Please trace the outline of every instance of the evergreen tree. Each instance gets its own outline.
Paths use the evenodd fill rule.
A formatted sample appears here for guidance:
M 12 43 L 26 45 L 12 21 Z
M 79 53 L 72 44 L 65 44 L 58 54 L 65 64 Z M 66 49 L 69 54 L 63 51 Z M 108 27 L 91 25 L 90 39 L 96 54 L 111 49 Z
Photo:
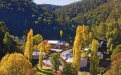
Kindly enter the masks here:
M 32 58 L 33 48 L 33 30 L 31 28 L 27 36 L 27 39 L 25 49 L 24 54 L 27 59 L 31 62 Z
M 99 57 L 97 56 L 98 48 L 98 41 L 94 39 L 93 38 L 91 49 L 91 54 L 92 52 L 90 59 L 90 74 L 93 75 L 97 75 L 99 63 Z

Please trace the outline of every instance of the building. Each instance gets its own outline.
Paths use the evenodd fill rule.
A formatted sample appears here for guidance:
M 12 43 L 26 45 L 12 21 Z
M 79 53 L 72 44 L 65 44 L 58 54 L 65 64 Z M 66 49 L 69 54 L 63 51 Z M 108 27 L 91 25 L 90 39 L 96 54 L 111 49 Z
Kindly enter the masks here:
M 48 40 L 48 41 L 50 44 L 52 49 L 64 49 L 65 47 L 65 41 L 59 40 Z

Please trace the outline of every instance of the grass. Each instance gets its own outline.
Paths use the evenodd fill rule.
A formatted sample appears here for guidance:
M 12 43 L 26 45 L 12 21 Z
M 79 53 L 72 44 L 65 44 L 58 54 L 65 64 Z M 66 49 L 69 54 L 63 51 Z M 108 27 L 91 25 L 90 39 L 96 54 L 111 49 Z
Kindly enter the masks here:
M 49 69 L 44 69 L 40 70 L 37 66 L 35 67 L 38 74 L 43 75 L 54 75 L 54 74 L 53 70 Z

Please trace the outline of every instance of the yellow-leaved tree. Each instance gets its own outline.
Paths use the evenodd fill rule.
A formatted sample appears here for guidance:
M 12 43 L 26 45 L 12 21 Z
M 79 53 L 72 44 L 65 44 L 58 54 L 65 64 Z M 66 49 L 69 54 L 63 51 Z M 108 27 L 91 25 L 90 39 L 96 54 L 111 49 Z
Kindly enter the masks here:
M 76 34 L 74 42 L 73 53 L 73 65 L 75 69 L 75 75 L 78 75 L 78 71 L 80 67 L 80 62 L 81 64 L 80 59 L 80 54 L 82 46 L 82 42 L 83 38 L 82 40 L 82 34 L 83 30 L 82 26 L 78 26 L 76 30 Z
M 21 54 L 19 53 L 14 53 L 12 54 L 6 54 L 2 59 L 0 63 L 0 75 L 36 75 L 33 68 L 32 67 L 31 63 Z
M 87 41 L 88 43 L 88 32 L 89 30 L 87 26 L 83 25 L 82 26 L 78 26 L 76 30 L 76 34 L 74 42 L 73 53 L 73 65 L 75 69 L 75 75 L 78 75 L 78 71 L 80 67 L 81 61 L 80 63 L 81 57 L 81 49 L 86 46 L 84 45 Z M 87 43 L 86 45 L 88 45 Z
M 98 40 L 93 39 L 91 47 L 91 51 L 90 64 L 90 74 L 93 75 L 97 75 L 98 71 L 99 63 L 99 58 L 97 54 L 98 50 Z
M 63 33 L 62 29 L 61 31 L 60 29 L 60 36 L 62 40 Z
M 34 30 L 30 29 L 29 34 L 28 32 L 26 44 L 24 52 L 24 56 L 31 62 L 32 58 L 33 48 L 33 31 Z
M 43 40 L 39 45 L 38 43 L 38 48 L 40 52 L 39 61 L 40 69 L 42 69 L 42 65 L 43 57 L 43 53 L 48 53 L 51 47 L 50 43 L 48 43 L 48 40 Z

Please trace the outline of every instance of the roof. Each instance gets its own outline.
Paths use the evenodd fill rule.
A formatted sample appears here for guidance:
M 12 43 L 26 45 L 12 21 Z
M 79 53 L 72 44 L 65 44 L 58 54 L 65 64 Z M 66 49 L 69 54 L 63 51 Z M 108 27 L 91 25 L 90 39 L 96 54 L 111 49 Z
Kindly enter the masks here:
M 47 41 L 51 44 L 57 44 L 58 42 L 58 40 L 49 40 Z
M 49 40 L 47 41 L 51 44 L 58 44 L 56 43 L 64 44 L 66 42 L 62 40 Z

